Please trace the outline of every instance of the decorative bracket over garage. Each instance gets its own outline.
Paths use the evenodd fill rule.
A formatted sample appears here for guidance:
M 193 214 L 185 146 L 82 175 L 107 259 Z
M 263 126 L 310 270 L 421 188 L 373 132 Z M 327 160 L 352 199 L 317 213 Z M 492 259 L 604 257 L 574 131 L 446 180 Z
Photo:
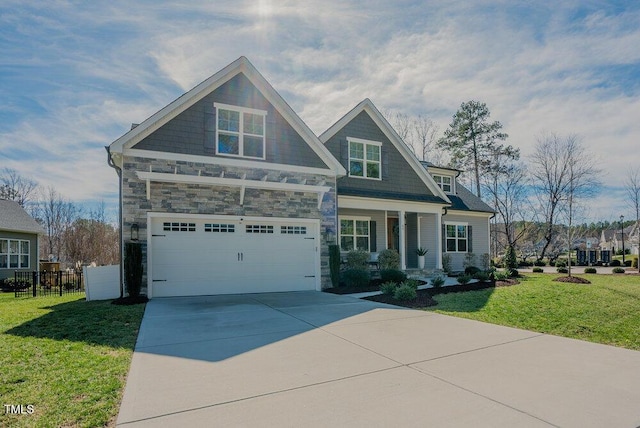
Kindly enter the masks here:
M 150 200 L 150 185 L 151 181 L 160 182 L 181 183 L 214 186 L 219 186 L 236 187 L 240 189 L 240 206 L 244 203 L 245 188 L 254 189 L 258 189 L 316 193 L 318 196 L 318 209 L 320 209 L 322 202 L 325 193 L 329 191 L 331 187 L 318 185 L 309 185 L 301 183 L 273 182 L 262 180 L 249 180 L 245 177 L 241 178 L 228 178 L 220 177 L 200 176 L 181 174 L 136 171 L 136 176 L 141 180 L 146 181 L 146 192 L 147 200 Z

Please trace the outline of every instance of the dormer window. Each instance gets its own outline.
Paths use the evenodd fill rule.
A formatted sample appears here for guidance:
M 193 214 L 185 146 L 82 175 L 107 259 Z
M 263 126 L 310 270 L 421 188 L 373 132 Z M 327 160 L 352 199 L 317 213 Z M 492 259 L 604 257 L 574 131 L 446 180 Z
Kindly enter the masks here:
M 256 159 L 265 159 L 265 123 L 266 111 L 215 103 L 217 119 L 216 124 L 216 152 L 221 155 L 233 156 Z
M 445 193 L 452 193 L 452 177 L 448 176 L 437 175 L 433 175 L 433 178 L 436 183 Z
M 352 138 L 348 138 L 349 148 L 349 176 L 381 180 L 381 149 L 382 143 L 374 141 Z

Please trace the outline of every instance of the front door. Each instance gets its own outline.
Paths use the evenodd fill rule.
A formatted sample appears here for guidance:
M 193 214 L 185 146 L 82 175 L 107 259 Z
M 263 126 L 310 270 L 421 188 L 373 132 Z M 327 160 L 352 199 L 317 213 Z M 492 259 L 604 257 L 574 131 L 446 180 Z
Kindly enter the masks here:
M 387 218 L 387 236 L 388 248 L 394 250 L 399 251 L 399 222 L 398 218 Z

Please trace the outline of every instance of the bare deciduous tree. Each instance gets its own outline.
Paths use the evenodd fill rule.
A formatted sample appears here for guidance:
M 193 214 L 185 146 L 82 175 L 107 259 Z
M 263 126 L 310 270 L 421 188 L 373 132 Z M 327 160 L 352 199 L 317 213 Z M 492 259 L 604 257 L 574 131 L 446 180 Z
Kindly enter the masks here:
M 46 236 L 44 241 L 47 256 L 53 256 L 56 260 L 60 260 L 63 252 L 63 238 L 66 230 L 72 224 L 76 217 L 77 210 L 74 204 L 58 193 L 53 187 L 49 186 L 41 192 L 35 211 L 35 217 L 40 221 L 46 232 Z
M 0 175 L 0 199 L 14 200 L 24 207 L 31 199 L 35 194 L 37 190 L 37 183 L 30 179 L 21 176 L 16 170 L 5 167 Z
M 570 248 L 573 238 L 572 226 L 576 215 L 576 208 L 582 200 L 594 194 L 599 190 L 600 184 L 599 175 L 600 171 L 596 166 L 593 156 L 586 151 L 577 135 L 573 134 L 563 137 L 553 134 L 549 134 L 538 138 L 537 143 L 531 158 L 531 174 L 539 205 L 538 213 L 543 216 L 543 237 L 544 245 L 538 259 L 543 258 L 553 242 L 557 241 L 558 228 L 554 227 L 563 216 L 568 223 L 567 240 Z
M 638 230 L 640 227 L 640 168 L 636 167 L 635 169 L 630 170 L 625 181 L 625 188 L 627 195 L 627 204 L 634 210 L 636 223 L 634 227 L 633 231 L 638 237 L 638 248 L 640 248 L 640 231 Z M 640 273 L 640 263 L 638 263 L 638 270 Z
M 435 150 L 435 146 L 437 139 L 438 127 L 427 117 L 423 115 L 414 116 L 410 116 L 404 113 L 393 111 L 386 111 L 383 114 L 397 133 L 412 151 L 420 160 L 429 161 L 437 165 L 444 165 L 444 156 L 442 151 Z
M 87 218 L 78 218 L 66 229 L 63 236 L 64 246 L 64 259 L 69 262 L 78 263 L 89 263 L 94 262 L 99 265 L 117 264 L 119 260 L 119 252 L 118 241 L 119 237 L 117 228 L 107 223 L 105 219 L 104 208 L 104 203 L 101 203 L 96 210 L 92 210 Z

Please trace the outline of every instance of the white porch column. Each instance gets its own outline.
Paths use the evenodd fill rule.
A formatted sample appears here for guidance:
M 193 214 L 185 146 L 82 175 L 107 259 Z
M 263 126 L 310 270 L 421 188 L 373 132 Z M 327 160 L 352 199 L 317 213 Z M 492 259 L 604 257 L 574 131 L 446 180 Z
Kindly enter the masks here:
M 436 217 L 436 255 L 437 253 L 436 262 L 436 269 L 443 269 L 442 262 L 442 255 L 443 257 L 442 250 L 442 214 L 437 212 Z
M 401 266 L 401 270 L 406 270 L 406 255 L 405 222 L 405 211 L 399 211 L 399 249 Z
M 385 230 L 384 240 L 385 244 L 384 249 L 388 249 L 389 248 L 388 235 L 389 234 L 388 229 L 388 213 L 385 209 L 384 214 L 384 232 Z

